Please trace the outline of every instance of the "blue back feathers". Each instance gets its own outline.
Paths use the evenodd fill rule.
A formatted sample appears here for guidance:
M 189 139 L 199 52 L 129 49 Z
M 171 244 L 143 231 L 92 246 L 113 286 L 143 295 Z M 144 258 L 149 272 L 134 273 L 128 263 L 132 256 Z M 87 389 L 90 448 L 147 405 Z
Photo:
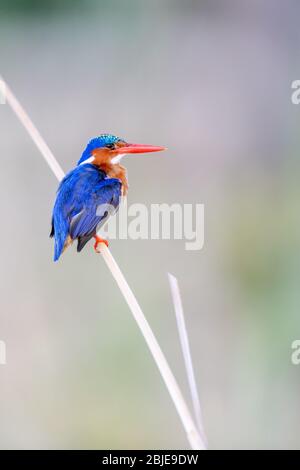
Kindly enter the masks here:
M 79 244 L 77 250 L 80 251 L 84 245 L 96 232 L 98 226 L 105 217 L 97 212 L 98 207 L 104 204 L 109 204 L 116 208 L 118 207 L 121 194 L 121 183 L 118 179 L 110 178 L 106 178 L 106 174 L 91 164 L 85 164 L 76 167 L 65 176 L 59 186 L 53 211 L 51 236 L 55 236 L 55 244 L 54 261 L 58 260 L 64 248 L 66 240 L 69 234 L 74 239 L 78 239 Z
M 101 148 L 111 144 L 114 144 L 118 142 L 125 142 L 124 140 L 118 137 L 111 134 L 101 134 L 101 135 L 90 140 L 81 157 L 77 164 L 78 165 L 79 165 L 86 160 L 92 156 L 92 151 L 98 148 Z

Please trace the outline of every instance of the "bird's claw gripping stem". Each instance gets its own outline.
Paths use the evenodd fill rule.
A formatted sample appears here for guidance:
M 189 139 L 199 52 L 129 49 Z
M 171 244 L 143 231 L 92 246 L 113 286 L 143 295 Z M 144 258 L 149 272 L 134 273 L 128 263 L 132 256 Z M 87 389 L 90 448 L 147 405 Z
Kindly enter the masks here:
M 94 245 L 94 249 L 96 253 L 100 253 L 101 250 L 100 247 L 97 246 L 101 244 L 102 243 L 104 243 L 108 248 L 108 242 L 107 240 L 100 237 L 96 235 L 95 237 L 94 235 L 95 240 L 96 240 Z

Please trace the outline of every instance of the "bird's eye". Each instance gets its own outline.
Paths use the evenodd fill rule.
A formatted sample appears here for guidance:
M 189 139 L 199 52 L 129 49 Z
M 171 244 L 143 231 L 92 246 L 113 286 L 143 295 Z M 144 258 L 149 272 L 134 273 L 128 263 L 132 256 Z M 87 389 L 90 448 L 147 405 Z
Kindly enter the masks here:
M 110 144 L 106 144 L 106 148 L 113 149 L 111 150 L 115 149 L 115 144 L 111 143 Z

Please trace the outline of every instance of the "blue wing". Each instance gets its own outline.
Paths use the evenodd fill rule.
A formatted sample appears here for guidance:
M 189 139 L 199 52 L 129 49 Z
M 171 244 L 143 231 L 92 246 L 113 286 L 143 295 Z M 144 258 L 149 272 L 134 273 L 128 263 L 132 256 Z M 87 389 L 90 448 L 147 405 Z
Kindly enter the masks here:
M 77 250 L 80 251 L 97 230 L 106 220 L 112 211 L 117 209 L 121 193 L 121 183 L 118 179 L 106 178 L 106 174 L 92 165 L 86 164 L 76 168 L 66 175 L 59 187 L 53 211 L 51 236 L 55 236 L 55 246 L 54 261 L 58 260 L 70 236 L 71 240 L 78 239 L 78 243 Z
M 72 239 L 78 239 L 77 251 L 80 252 L 85 245 L 96 233 L 105 222 L 110 215 L 115 212 L 118 207 L 119 203 L 121 185 L 119 180 L 115 179 L 108 179 L 101 182 L 95 190 L 85 199 L 85 203 L 81 211 L 71 219 L 70 228 L 69 232 Z

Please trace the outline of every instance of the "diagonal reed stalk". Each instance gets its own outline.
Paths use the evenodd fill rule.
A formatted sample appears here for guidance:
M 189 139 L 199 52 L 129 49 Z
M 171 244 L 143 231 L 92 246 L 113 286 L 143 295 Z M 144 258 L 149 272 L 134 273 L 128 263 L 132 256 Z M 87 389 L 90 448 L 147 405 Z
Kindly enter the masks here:
M 193 364 L 185 320 L 181 297 L 178 282 L 175 276 L 169 273 L 168 274 L 169 282 L 176 316 L 177 324 L 180 340 L 189 386 L 190 389 L 197 426 L 203 443 L 207 446 L 207 441 L 204 430 L 199 396 L 195 377 Z
M 179 387 L 163 353 L 134 295 L 121 271 L 108 248 L 102 243 L 101 250 L 103 258 L 122 293 L 139 327 L 150 350 L 176 408 L 187 435 L 188 440 L 192 449 L 197 450 L 204 450 L 206 447 L 195 425 L 189 410 Z M 15 113 L 38 148 L 49 166 L 59 181 L 64 177 L 64 173 L 53 154 L 29 117 L 4 80 L 0 76 L 0 80 L 4 84 L 6 101 Z

